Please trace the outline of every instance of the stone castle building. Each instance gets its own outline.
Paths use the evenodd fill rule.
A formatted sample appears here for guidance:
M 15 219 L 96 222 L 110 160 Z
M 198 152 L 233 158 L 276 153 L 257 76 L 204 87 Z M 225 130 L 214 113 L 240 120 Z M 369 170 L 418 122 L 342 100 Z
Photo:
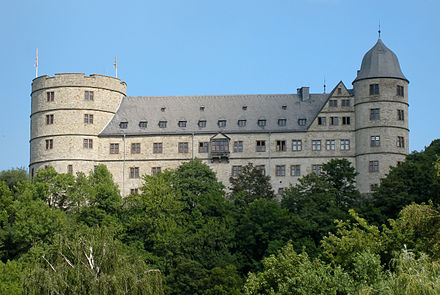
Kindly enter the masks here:
M 227 185 L 231 175 L 239 174 L 243 166 L 250 162 L 270 176 L 274 190 L 280 192 L 291 183 L 296 183 L 299 177 L 312 172 L 319 173 L 322 164 L 333 158 L 347 158 L 358 171 L 357 186 L 362 193 L 369 193 L 389 171 L 389 167 L 397 165 L 408 153 L 408 81 L 402 73 L 397 57 L 379 38 L 376 44 L 365 54 L 351 90 L 340 81 L 330 93 L 312 94 L 307 87 L 298 88 L 297 94 L 251 95 L 212 95 L 200 96 L 134 97 L 126 96 L 126 83 L 116 78 L 101 75 L 67 74 L 56 74 L 52 77 L 41 76 L 34 79 L 32 85 L 32 101 L 30 151 L 30 172 L 33 176 L 39 168 L 51 165 L 60 173 L 88 172 L 100 163 L 106 165 L 120 188 L 123 195 L 135 192 L 142 183 L 142 174 L 154 174 L 167 168 L 176 168 L 180 163 L 197 157 L 209 165 L 221 181 Z

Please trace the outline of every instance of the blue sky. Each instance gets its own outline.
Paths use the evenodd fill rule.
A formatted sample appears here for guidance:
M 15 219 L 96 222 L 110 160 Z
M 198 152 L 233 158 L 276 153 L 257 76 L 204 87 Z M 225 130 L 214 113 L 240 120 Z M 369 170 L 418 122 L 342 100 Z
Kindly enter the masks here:
M 114 75 L 113 56 L 118 55 L 118 75 L 128 85 L 128 95 L 184 95 L 221 94 L 295 93 L 298 87 L 310 86 L 313 93 L 322 93 L 324 76 L 330 91 L 341 79 L 350 89 L 364 54 L 376 43 L 378 24 L 380 20 L 383 42 L 397 54 L 403 72 L 409 80 L 409 100 L 410 150 L 421 150 L 433 140 L 440 137 L 440 124 L 435 122 L 440 113 L 440 97 L 437 87 L 440 83 L 440 0 L 417 1 L 371 0 L 367 1 L 349 0 L 274 0 L 270 1 L 250 0 L 184 0 L 104 1 L 84 0 L 66 1 L 61 0 L 31 1 L 3 1 L 0 13 L 1 59 L 0 88 L 0 170 L 29 166 L 29 126 L 31 82 L 35 75 L 35 50 L 39 49 L 39 75 L 69 72 Z

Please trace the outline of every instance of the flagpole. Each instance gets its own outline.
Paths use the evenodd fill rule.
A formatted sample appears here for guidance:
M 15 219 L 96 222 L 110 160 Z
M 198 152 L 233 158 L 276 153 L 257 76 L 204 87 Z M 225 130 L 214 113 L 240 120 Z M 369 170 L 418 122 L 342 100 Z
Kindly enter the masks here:
M 117 64 L 117 56 L 115 56 L 114 66 L 115 70 L 115 77 L 117 78 L 118 77 Z
M 36 50 L 36 54 L 35 69 L 35 76 L 37 79 L 38 75 L 38 55 L 39 57 L 38 51 L 38 47 Z

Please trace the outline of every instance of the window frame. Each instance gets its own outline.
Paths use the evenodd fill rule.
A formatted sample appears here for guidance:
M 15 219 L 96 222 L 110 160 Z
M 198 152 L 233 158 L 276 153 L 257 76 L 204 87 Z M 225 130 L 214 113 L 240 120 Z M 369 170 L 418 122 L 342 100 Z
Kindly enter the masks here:
M 153 144 L 153 154 L 158 154 L 163 153 L 163 143 L 161 142 L 156 142 L 154 143 Z
M 188 142 L 179 142 L 178 145 L 178 153 L 189 153 L 189 146 Z
M 276 165 L 275 168 L 275 176 L 280 177 L 284 177 L 286 173 L 285 169 L 286 165 Z
M 301 176 L 301 165 L 297 164 L 293 164 L 292 166 L 291 164 L 291 176 L 297 177 Z
M 237 153 L 238 152 L 243 152 L 243 141 L 234 141 L 233 148 L 233 152 Z
M 198 152 L 201 153 L 208 153 L 209 151 L 209 142 L 199 142 L 199 147 Z
M 110 147 L 109 145 L 110 150 L 110 154 L 119 154 L 119 143 L 110 143 Z
M 373 83 L 375 84 L 370 84 L 369 87 L 369 93 L 370 97 L 372 95 L 380 95 L 380 91 L 379 84 L 377 83 Z
M 312 140 L 312 151 L 321 151 L 321 140 Z
M 140 154 L 141 152 L 141 143 L 131 143 L 131 149 L 130 147 L 131 154 Z
M 302 140 L 294 139 L 292 141 L 292 151 L 296 152 L 301 151 L 302 151 Z
M 266 152 L 266 140 L 256 140 L 256 152 Z

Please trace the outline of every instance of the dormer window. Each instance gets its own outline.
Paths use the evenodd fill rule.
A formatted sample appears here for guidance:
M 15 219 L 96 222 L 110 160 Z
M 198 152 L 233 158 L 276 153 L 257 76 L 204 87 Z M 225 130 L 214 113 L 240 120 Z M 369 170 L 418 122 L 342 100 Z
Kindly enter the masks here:
M 147 128 L 147 121 L 140 121 L 139 123 L 139 127 L 142 128 Z
M 179 121 L 178 123 L 178 127 L 182 127 L 180 128 L 186 127 L 187 123 L 187 121 Z
M 264 119 L 259 119 L 257 123 L 259 127 L 265 127 L 266 125 L 266 120 Z
M 305 118 L 302 118 L 298 119 L 298 125 L 301 126 L 305 126 L 307 121 L 306 120 Z
M 278 119 L 278 125 L 281 126 L 286 126 L 286 124 L 287 120 L 285 119 Z
M 282 108 L 284 110 L 288 109 L 287 108 L 287 105 L 282 105 L 281 109 Z
M 245 127 L 246 125 L 246 120 L 238 120 L 238 126 L 241 127 Z
M 242 110 L 247 110 L 247 106 L 242 106 Z
M 207 121 L 205 120 L 199 120 L 198 125 L 200 128 L 205 128 L 206 126 Z
M 218 127 L 226 127 L 226 120 L 218 120 Z
M 124 121 L 126 122 L 120 122 L 119 126 L 121 130 L 122 129 L 127 129 L 128 127 L 128 122 Z
M 161 107 L 161 112 L 165 112 L 166 108 L 165 107 Z
M 205 106 L 200 106 L 200 111 L 204 111 L 205 110 Z
M 158 125 L 160 129 L 161 128 L 166 128 L 167 126 L 167 121 L 159 121 Z

